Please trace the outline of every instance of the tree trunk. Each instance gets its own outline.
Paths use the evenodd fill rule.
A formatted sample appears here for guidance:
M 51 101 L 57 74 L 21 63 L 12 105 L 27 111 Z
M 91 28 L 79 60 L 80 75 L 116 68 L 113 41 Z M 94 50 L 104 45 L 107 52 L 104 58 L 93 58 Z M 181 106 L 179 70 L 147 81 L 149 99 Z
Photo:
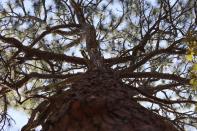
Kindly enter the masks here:
M 69 90 L 59 93 L 53 96 L 49 100 L 50 104 L 47 108 L 42 114 L 45 114 L 45 118 L 42 119 L 42 123 L 43 131 L 178 131 L 169 121 L 163 119 L 161 116 L 157 115 L 143 107 L 132 99 L 132 91 L 126 87 L 124 85 L 121 81 L 116 78 L 111 71 L 102 72 L 98 70 L 87 72 L 84 76 L 71 86 Z

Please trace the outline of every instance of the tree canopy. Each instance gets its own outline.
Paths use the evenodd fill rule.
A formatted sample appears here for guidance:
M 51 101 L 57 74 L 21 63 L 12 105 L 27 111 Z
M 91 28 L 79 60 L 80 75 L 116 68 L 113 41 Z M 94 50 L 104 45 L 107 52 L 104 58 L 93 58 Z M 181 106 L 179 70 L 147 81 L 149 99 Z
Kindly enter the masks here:
M 197 53 L 197 2 L 194 0 L 155 0 L 154 2 L 150 0 L 46 0 L 3 0 L 0 4 L 0 106 L 0 123 L 9 122 L 11 118 L 7 113 L 7 108 L 12 107 L 23 108 L 34 118 L 38 109 L 44 100 L 48 99 L 61 90 L 69 90 L 70 85 L 87 72 L 94 69 L 111 70 L 129 89 L 133 91 L 132 98 L 151 111 L 164 117 L 169 120 L 181 130 L 189 126 L 197 127 L 197 103 L 197 61 L 196 57 Z M 1 124 L 2 126 L 0 130 L 3 129 L 5 124 Z

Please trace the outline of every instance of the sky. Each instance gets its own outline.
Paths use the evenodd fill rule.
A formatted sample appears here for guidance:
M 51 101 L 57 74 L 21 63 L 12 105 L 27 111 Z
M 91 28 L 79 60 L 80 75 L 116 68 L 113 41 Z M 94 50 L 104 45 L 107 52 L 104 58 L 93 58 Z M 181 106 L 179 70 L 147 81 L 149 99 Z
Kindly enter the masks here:
M 22 111 L 17 110 L 13 108 L 9 108 L 8 110 L 8 114 L 12 116 L 11 117 L 16 121 L 11 123 L 13 124 L 9 127 L 10 126 L 5 127 L 5 131 L 20 131 L 23 126 L 27 123 L 28 119 L 28 117 L 26 113 Z

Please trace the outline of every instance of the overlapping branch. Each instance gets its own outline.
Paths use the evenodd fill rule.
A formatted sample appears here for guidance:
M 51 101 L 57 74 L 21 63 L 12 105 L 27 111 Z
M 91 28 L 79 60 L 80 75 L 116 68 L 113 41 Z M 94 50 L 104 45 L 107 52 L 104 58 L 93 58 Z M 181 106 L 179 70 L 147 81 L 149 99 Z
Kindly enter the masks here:
M 126 69 L 122 71 L 117 71 L 117 73 L 120 77 L 121 78 L 156 78 L 161 79 L 172 80 L 178 82 L 182 84 L 189 84 L 190 79 L 185 78 L 172 74 L 165 73 L 151 72 L 130 72 Z
M 25 53 L 26 55 L 25 57 L 29 58 L 36 57 L 37 59 L 44 60 L 50 60 L 61 61 L 70 62 L 70 63 L 86 65 L 86 61 L 84 59 L 77 57 L 72 56 L 68 56 L 64 54 L 60 54 L 46 51 L 42 51 L 38 49 L 36 49 L 29 47 L 25 46 L 18 40 L 14 38 L 9 37 L 5 37 L 0 35 L 0 40 L 2 40 L 2 41 L 7 43 L 17 48 Z

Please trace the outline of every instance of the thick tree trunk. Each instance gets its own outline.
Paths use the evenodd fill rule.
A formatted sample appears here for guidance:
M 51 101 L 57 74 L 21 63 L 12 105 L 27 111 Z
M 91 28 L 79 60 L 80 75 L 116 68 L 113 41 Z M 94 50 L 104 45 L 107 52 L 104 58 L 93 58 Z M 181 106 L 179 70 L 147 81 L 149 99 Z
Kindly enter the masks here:
M 132 92 L 128 89 L 114 76 L 112 72 L 108 71 L 102 72 L 98 70 L 96 71 L 87 72 L 84 77 L 79 80 L 71 86 L 70 90 L 65 92 L 59 93 L 50 98 L 50 104 L 44 114 L 46 118 L 42 123 L 43 131 L 177 131 L 177 129 L 168 121 L 148 110 L 140 105 L 132 99 Z

